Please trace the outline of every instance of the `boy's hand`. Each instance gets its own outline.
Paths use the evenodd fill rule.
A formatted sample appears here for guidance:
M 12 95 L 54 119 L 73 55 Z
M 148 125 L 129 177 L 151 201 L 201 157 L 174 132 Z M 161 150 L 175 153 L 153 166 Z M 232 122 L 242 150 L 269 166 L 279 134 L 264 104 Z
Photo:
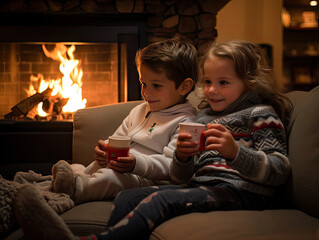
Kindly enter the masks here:
M 223 125 L 219 124 L 208 124 L 207 126 L 208 130 L 205 131 L 206 141 L 206 150 L 215 150 L 219 152 L 224 158 L 230 159 L 234 159 L 236 156 L 239 148 L 238 144 L 233 137 L 229 131 Z
M 190 134 L 186 133 L 180 133 L 178 137 L 177 142 L 176 155 L 178 160 L 182 162 L 186 162 L 187 161 L 189 156 L 193 156 L 198 154 L 200 153 L 199 150 L 198 142 L 193 142 L 189 140 L 193 137 Z
M 108 163 L 108 167 L 118 172 L 123 173 L 131 172 L 134 169 L 136 161 L 135 157 L 131 154 L 130 153 L 128 157 L 118 157 L 117 160 L 112 160 Z
M 95 148 L 95 159 L 98 163 L 100 165 L 104 167 L 107 165 L 107 151 L 108 149 L 105 142 L 103 140 L 99 140 L 96 147 Z

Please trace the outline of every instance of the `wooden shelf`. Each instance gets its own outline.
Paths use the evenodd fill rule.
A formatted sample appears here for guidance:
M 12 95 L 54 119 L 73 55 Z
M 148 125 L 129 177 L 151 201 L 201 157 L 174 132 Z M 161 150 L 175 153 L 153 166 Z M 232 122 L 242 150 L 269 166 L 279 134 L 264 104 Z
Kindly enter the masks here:
M 284 28 L 284 42 L 298 42 L 303 41 L 301 42 L 312 41 L 319 41 L 319 27 L 308 28 L 296 27 L 290 27 L 288 28 Z
M 284 31 L 288 31 L 287 32 L 291 31 L 296 32 L 294 31 L 298 32 L 311 31 L 318 31 L 319 29 L 319 27 L 305 27 L 295 26 L 293 27 L 288 27 L 284 28 Z
M 285 56 L 283 57 L 284 61 L 294 61 L 298 62 L 307 61 L 312 61 L 310 62 L 318 61 L 319 63 L 319 55 L 314 56 L 306 55 L 300 55 L 296 56 Z
M 310 47 L 314 48 L 311 53 L 316 51 L 319 52 L 319 26 L 313 27 L 303 27 L 299 25 L 297 26 L 292 26 L 283 28 L 283 43 L 284 47 L 283 64 L 283 69 L 286 74 L 290 74 L 287 76 L 291 82 L 287 85 L 287 89 L 294 90 L 309 90 L 318 85 L 319 79 L 319 53 L 316 55 L 308 55 L 304 54 Z M 291 18 L 291 22 L 295 24 L 299 23 L 303 20 L 302 16 L 302 12 L 307 11 L 319 12 L 319 6 L 311 7 L 308 0 L 283 0 L 283 6 L 290 14 Z

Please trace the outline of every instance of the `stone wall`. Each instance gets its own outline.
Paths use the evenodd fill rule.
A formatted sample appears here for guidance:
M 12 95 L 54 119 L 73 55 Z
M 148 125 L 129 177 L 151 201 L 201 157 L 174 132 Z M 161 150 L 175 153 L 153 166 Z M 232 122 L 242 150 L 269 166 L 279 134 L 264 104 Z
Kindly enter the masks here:
M 209 44 L 217 37 L 216 24 L 216 13 L 231 0 L 0 0 L 0 12 L 7 12 L 50 13 L 80 13 L 119 14 L 147 14 L 147 26 L 146 30 L 147 38 L 147 42 L 150 43 L 180 35 L 191 39 L 199 51 L 203 50 Z

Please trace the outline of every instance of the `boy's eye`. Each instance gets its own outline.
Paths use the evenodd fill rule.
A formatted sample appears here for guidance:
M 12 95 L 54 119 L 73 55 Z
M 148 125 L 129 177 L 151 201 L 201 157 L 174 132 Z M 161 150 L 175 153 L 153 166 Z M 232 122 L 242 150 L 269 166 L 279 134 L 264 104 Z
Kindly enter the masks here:
M 158 88 L 162 86 L 158 84 L 153 84 L 154 89 L 155 88 Z

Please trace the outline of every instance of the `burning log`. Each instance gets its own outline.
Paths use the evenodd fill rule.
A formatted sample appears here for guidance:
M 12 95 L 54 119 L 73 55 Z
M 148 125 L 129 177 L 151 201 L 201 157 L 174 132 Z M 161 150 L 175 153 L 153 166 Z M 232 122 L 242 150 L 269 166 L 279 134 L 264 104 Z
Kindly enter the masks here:
M 55 103 L 53 107 L 53 111 L 58 114 L 60 114 L 62 112 L 62 108 L 66 105 L 69 99 L 70 98 L 61 98 L 63 99 L 59 99 L 58 102 Z
M 62 108 L 66 105 L 69 99 L 70 98 L 61 98 L 54 96 L 49 96 L 49 97 L 43 100 L 43 104 L 42 108 L 43 110 L 44 111 L 49 114 L 56 114 L 56 115 L 61 113 L 62 112 Z
M 52 89 L 48 88 L 46 90 L 40 93 L 37 93 L 27 98 L 26 98 L 17 104 L 12 108 L 11 109 L 12 112 L 7 114 L 6 116 L 8 116 L 10 115 L 14 117 L 19 117 L 22 115 L 27 115 L 30 110 L 32 109 L 45 99 L 45 98 L 50 96 L 52 92 Z

